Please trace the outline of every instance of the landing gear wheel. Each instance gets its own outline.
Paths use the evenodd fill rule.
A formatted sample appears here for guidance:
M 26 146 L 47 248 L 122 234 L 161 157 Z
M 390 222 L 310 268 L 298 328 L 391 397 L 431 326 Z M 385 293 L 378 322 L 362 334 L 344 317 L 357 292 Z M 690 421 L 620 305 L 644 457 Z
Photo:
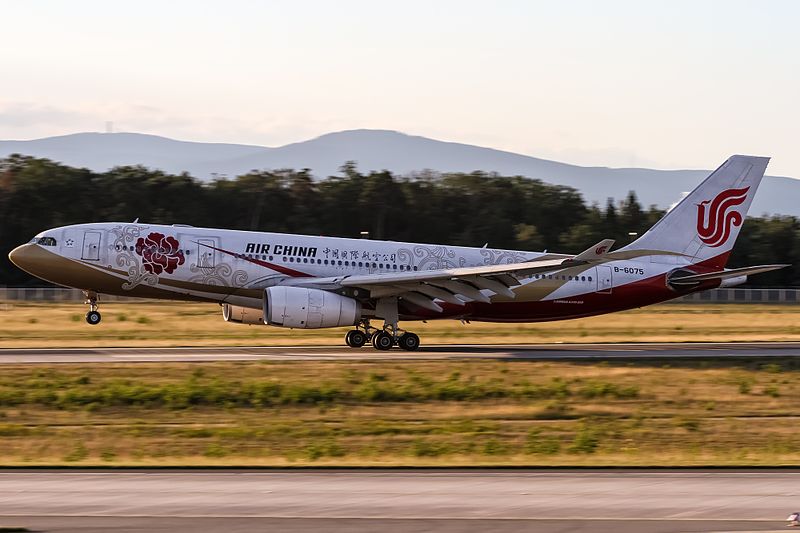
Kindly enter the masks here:
M 394 339 L 390 334 L 385 331 L 381 331 L 376 333 L 372 337 L 372 343 L 374 348 L 378 350 L 386 351 L 391 349 L 394 344 Z
M 365 333 L 359 330 L 350 330 L 346 335 L 345 341 L 348 346 L 352 348 L 361 348 L 367 341 L 367 337 Z
M 98 295 L 95 291 L 87 290 L 83 292 L 86 296 L 85 303 L 89 305 L 89 310 L 85 316 L 86 322 L 91 325 L 96 325 L 100 323 L 101 319 L 101 315 L 98 310 Z
M 87 323 L 91 325 L 96 325 L 100 323 L 101 319 L 101 314 L 97 311 L 93 311 L 86 312 L 85 318 Z
M 401 349 L 408 351 L 414 351 L 418 349 L 420 344 L 419 338 L 415 333 L 405 332 L 398 340 L 398 344 Z

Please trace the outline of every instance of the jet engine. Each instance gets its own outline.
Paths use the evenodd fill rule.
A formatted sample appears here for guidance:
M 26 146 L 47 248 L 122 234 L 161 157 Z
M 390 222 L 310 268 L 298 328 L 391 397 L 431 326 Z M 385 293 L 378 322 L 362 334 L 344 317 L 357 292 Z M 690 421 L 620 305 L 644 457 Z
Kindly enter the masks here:
M 310 288 L 279 286 L 265 288 L 264 306 L 263 315 L 267 324 L 281 327 L 306 329 L 345 326 L 351 326 L 357 324 L 361 317 L 361 305 L 357 300 L 331 292 Z
M 263 316 L 263 311 L 260 309 L 253 309 L 239 306 L 235 306 L 228 304 L 222 304 L 223 317 L 226 322 L 241 323 L 251 325 L 264 325 Z

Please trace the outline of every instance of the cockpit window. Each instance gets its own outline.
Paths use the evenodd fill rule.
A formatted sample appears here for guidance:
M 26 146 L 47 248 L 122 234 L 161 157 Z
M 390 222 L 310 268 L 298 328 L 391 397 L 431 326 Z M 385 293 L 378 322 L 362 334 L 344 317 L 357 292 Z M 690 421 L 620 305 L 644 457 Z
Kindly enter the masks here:
M 37 239 L 36 240 L 36 244 L 42 245 L 45 246 L 56 246 L 57 243 L 55 238 L 51 237 L 42 237 Z

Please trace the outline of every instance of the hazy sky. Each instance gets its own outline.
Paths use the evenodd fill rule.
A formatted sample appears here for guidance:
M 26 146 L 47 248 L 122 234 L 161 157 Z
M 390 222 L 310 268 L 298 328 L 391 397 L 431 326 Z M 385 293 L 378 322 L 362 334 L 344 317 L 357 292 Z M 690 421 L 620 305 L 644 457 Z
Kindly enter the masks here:
M 0 37 L 0 139 L 26 139 L 82 131 L 103 131 L 105 121 L 113 121 L 116 130 L 154 133 L 178 139 L 280 145 L 343 129 L 379 128 L 492 147 L 585 165 L 714 168 L 732 152 L 773 156 L 770 174 L 800 176 L 800 1 L 477 1 L 239 1 L 0 1 L 3 23 Z

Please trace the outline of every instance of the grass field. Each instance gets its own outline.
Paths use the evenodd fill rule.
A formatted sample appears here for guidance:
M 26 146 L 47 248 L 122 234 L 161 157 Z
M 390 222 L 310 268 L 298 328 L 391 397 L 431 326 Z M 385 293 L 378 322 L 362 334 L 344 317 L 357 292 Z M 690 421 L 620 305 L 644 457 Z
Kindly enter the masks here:
M 0 347 L 26 347 L 139 346 L 143 344 L 162 346 L 329 344 L 341 344 L 346 328 L 327 330 L 287 330 L 278 328 L 224 323 L 219 306 L 212 304 L 143 302 L 137 303 L 106 303 L 102 305 L 103 323 L 92 327 L 84 322 L 85 307 L 80 304 L 51 303 L 47 304 L 15 303 L 0 304 Z M 462 324 L 456 321 L 432 321 L 400 324 L 420 334 L 423 344 L 556 342 L 713 341 L 763 341 L 800 340 L 800 305 L 782 305 L 662 304 L 641 309 L 584 319 L 530 324 L 494 324 L 480 323 Z
M 491 362 L 247 362 L 30 366 L 3 366 L 0 376 L 0 465 L 144 466 L 227 465 L 317 466 L 612 465 L 800 465 L 800 442 L 797 438 L 799 362 L 786 360 L 767 363 L 725 360 L 647 364 L 643 363 Z
M 800 360 L 753 361 L 726 359 L 715 360 L 640 362 L 430 361 L 408 362 L 241 362 L 81 365 L 4 365 L 0 370 L 0 465 L 203 466 L 461 466 L 470 465 L 581 466 L 800 465 L 800 445 L 796 428 L 800 420 Z M 344 331 L 301 331 L 223 323 L 216 305 L 144 303 L 104 304 L 102 325 L 86 325 L 82 305 L 5 304 L 0 312 L 0 346 L 274 345 L 339 343 Z M 434 322 L 410 326 L 428 343 L 686 341 L 737 340 L 800 340 L 800 319 L 796 306 L 671 304 L 577 321 L 516 325 Z

